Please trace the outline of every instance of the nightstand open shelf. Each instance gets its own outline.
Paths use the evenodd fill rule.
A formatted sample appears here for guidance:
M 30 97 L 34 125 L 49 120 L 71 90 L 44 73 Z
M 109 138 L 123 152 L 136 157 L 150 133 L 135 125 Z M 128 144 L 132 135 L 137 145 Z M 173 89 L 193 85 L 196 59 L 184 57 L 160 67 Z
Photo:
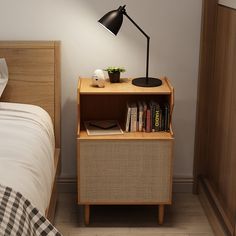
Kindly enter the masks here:
M 131 84 L 131 79 L 122 79 L 121 83 L 113 84 L 106 82 L 105 88 L 101 88 L 91 87 L 91 79 L 80 78 L 78 88 L 78 130 L 77 134 L 78 190 L 78 204 L 85 205 L 85 223 L 89 224 L 89 213 L 90 205 L 107 204 L 114 204 L 121 205 L 126 204 L 159 205 L 159 213 L 158 222 L 162 225 L 164 214 L 164 206 L 172 203 L 172 178 L 173 156 L 173 142 L 174 140 L 170 118 L 170 131 L 166 132 L 162 131 L 158 132 L 130 132 L 119 135 L 106 135 L 96 136 L 88 135 L 84 127 L 84 121 L 93 120 L 118 120 L 123 130 L 126 116 L 126 107 L 127 101 L 149 100 L 154 100 L 160 103 L 168 103 L 170 107 L 170 117 L 171 117 L 174 104 L 173 93 L 173 89 L 169 82 L 166 78 L 162 79 L 163 85 L 159 87 L 148 88 L 137 87 Z

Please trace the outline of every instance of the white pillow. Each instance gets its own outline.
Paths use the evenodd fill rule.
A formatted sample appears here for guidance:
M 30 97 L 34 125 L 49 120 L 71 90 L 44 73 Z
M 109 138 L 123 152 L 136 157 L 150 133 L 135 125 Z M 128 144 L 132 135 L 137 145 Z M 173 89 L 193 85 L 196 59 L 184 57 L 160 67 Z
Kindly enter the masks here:
M 7 84 L 8 80 L 8 70 L 7 66 L 6 61 L 4 58 L 0 58 L 0 98 Z

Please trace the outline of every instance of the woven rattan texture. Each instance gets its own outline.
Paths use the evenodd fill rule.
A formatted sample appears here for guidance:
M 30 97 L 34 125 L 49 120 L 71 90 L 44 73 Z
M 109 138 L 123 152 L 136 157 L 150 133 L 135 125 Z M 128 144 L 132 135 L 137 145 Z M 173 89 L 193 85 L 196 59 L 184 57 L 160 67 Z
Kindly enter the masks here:
M 112 203 L 147 203 L 164 202 L 166 203 L 171 201 L 171 196 L 172 156 L 172 141 L 154 141 L 150 140 L 144 141 L 139 140 L 119 141 L 90 141 L 89 142 L 83 141 L 80 142 L 80 178 L 79 186 L 80 202 L 84 203 L 85 202 L 97 203 L 101 202 Z

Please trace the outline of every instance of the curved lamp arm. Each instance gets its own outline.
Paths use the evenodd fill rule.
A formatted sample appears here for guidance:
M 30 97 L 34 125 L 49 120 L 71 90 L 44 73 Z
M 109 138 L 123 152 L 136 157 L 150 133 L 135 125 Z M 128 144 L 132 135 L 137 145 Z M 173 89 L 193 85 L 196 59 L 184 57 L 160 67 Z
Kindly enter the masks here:
M 149 50 L 150 40 L 150 36 L 147 35 L 141 28 L 127 13 L 125 9 L 125 5 L 126 6 L 125 4 L 122 8 L 122 12 L 124 16 L 125 15 L 139 30 L 147 39 L 147 49 L 146 64 L 146 82 L 148 82 L 148 78 L 149 64 Z

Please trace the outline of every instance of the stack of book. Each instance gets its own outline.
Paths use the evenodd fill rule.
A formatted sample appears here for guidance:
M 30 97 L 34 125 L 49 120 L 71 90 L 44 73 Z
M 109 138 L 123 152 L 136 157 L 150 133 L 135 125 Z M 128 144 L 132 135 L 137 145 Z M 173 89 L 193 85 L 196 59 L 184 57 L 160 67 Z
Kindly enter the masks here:
M 152 132 L 167 131 L 167 133 L 170 129 L 170 110 L 169 105 L 168 103 L 160 104 L 157 102 L 152 100 L 148 102 L 143 101 L 133 102 L 128 102 L 127 105 L 127 112 L 125 126 L 125 131 L 128 132 Z

